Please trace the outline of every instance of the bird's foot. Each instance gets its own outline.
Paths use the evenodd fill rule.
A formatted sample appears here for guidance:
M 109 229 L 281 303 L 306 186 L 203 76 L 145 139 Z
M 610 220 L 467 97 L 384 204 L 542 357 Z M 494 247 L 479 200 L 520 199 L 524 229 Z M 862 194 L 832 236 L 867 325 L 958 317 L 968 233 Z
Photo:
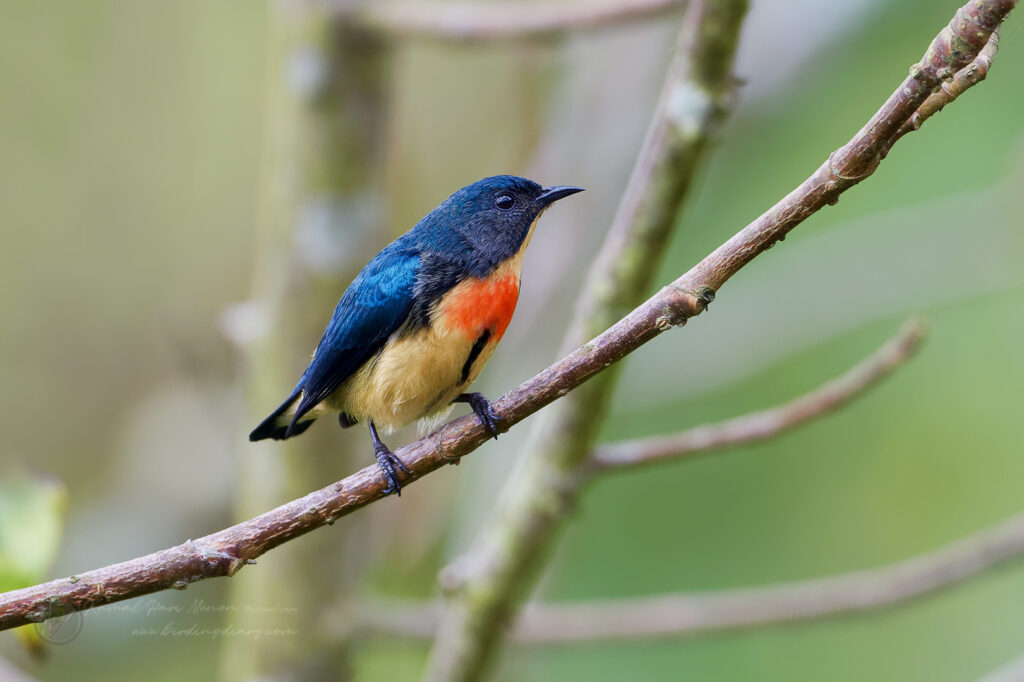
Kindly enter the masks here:
M 489 400 L 479 392 L 465 393 L 457 397 L 455 401 L 469 403 L 473 411 L 481 422 L 484 428 L 490 436 L 496 439 L 499 433 L 500 419 L 494 410 Z
M 407 475 L 411 473 L 404 464 L 380 439 L 374 421 L 369 421 L 369 427 L 374 448 L 374 452 L 379 468 L 389 482 L 382 494 L 387 495 L 393 493 L 400 497 L 401 491 L 401 485 L 398 479 L 396 467 Z
M 374 454 L 377 460 L 378 466 L 388 481 L 388 486 L 383 492 L 385 495 L 393 493 L 400 497 L 401 494 L 401 485 L 398 479 L 397 470 L 400 470 L 408 475 L 410 472 L 401 460 L 382 443 L 374 445 Z

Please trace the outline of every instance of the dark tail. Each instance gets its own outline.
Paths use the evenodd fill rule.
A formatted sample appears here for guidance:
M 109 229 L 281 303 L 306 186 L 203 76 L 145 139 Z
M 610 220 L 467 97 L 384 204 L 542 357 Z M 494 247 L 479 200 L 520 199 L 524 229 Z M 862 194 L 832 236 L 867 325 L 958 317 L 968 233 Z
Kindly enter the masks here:
M 295 424 L 290 429 L 291 419 L 285 415 L 303 392 L 298 386 L 295 391 L 272 413 L 257 426 L 249 435 L 249 441 L 257 441 L 269 438 L 280 440 L 301 434 L 312 424 L 315 419 L 311 417 Z

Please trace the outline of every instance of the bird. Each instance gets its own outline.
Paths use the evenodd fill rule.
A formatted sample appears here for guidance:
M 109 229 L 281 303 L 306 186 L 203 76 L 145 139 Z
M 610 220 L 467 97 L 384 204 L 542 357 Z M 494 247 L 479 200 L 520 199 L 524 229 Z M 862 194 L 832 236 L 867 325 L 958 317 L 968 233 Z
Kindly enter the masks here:
M 287 439 L 305 432 L 318 417 L 335 413 L 343 429 L 363 421 L 368 426 L 378 467 L 388 482 L 383 494 L 402 494 L 397 470 L 410 473 L 402 461 L 382 442 L 377 428 L 389 431 L 415 421 L 443 418 L 455 403 L 468 403 L 489 436 L 497 437 L 502 422 L 487 398 L 480 393 L 466 391 L 488 361 L 511 321 L 519 295 L 522 259 L 541 214 L 556 201 L 584 190 L 575 186 L 543 186 L 526 178 L 499 174 L 479 180 L 456 191 L 405 233 L 383 249 L 362 269 L 342 295 L 308 365 L 291 394 L 249 434 L 250 441 Z

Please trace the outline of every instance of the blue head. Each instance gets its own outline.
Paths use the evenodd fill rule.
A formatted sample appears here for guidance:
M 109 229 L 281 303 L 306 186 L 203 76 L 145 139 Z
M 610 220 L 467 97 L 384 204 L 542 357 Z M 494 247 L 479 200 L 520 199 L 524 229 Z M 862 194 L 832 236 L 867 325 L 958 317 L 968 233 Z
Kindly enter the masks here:
M 581 191 L 582 188 L 567 186 L 544 187 L 526 178 L 508 175 L 485 178 L 458 190 L 420 221 L 410 234 L 424 247 L 463 261 L 469 270 L 477 274 L 485 274 L 518 252 L 539 215 L 554 201 Z

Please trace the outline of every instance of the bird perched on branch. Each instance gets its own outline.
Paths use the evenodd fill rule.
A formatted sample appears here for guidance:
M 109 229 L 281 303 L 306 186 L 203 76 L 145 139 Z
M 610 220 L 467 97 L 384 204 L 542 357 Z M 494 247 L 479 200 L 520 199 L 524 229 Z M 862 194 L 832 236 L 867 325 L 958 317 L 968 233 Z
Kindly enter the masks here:
M 405 465 L 379 440 L 378 426 L 392 430 L 418 419 L 445 414 L 456 401 L 468 403 L 490 435 L 497 437 L 500 419 L 484 395 L 464 392 L 483 368 L 509 324 L 518 299 L 522 256 L 541 214 L 553 202 L 583 190 L 572 186 L 544 187 L 525 178 L 505 175 L 486 178 L 458 190 L 370 261 L 343 294 L 305 372 L 289 397 L 249 435 L 250 440 L 283 439 L 303 433 L 317 417 L 336 412 L 343 429 L 362 421 L 368 424 L 378 465 L 389 482 L 385 493 L 401 493 L 396 468 L 408 473 Z

